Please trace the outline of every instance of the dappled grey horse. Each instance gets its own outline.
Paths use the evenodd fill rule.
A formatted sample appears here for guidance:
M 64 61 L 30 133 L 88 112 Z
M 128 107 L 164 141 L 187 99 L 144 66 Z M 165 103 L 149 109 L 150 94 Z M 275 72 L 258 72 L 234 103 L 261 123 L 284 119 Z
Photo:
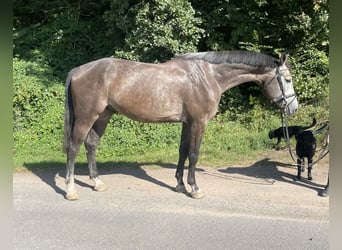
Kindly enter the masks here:
M 65 88 L 66 94 L 64 132 L 64 147 L 67 154 L 66 179 L 67 190 L 66 199 L 76 201 L 79 197 L 74 185 L 74 163 L 82 142 L 86 148 L 90 177 L 94 182 L 94 190 L 101 191 L 108 189 L 104 183 L 99 179 L 95 157 L 98 144 L 112 115 L 117 112 L 137 121 L 158 123 L 165 122 L 182 122 L 182 128 L 179 152 L 179 158 L 176 171 L 177 186 L 175 190 L 179 192 L 186 192 L 183 177 L 185 160 L 189 159 L 189 168 L 187 181 L 191 188 L 190 196 L 194 198 L 201 198 L 203 194 L 195 181 L 195 169 L 202 139 L 207 123 L 216 113 L 222 93 L 233 87 L 246 82 L 255 82 L 262 88 L 266 96 L 274 102 L 285 114 L 292 115 L 298 109 L 298 104 L 287 62 L 287 55 L 283 54 L 277 59 L 260 53 L 244 51 L 208 52 L 184 54 L 164 63 L 156 64 L 150 64 L 112 58 L 104 58 L 82 65 L 71 70 L 68 75 Z

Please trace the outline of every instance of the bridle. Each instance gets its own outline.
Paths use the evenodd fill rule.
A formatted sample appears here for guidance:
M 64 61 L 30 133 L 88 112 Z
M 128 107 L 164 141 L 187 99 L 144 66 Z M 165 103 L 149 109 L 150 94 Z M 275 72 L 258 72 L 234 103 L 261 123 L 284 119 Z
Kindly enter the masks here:
M 276 74 L 271 79 L 271 80 L 264 85 L 263 89 L 266 89 L 269 84 L 276 78 L 280 89 L 282 94 L 275 98 L 272 98 L 273 101 L 277 104 L 281 102 L 283 103 L 282 108 L 281 106 L 282 113 L 285 113 L 286 108 L 296 99 L 296 95 L 295 92 L 292 93 L 288 95 L 285 94 L 284 87 L 285 84 L 283 78 L 280 73 L 281 71 L 279 68 L 278 66 L 276 69 Z M 291 98 L 293 98 L 289 101 L 287 101 Z

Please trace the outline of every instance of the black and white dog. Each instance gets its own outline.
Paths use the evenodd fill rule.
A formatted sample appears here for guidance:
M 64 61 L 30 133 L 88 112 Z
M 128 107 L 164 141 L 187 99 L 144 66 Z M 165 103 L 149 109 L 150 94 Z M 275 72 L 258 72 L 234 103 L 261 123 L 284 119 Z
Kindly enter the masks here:
M 307 158 L 308 166 L 308 180 L 312 180 L 311 172 L 312 168 L 313 158 L 315 154 L 316 148 L 316 139 L 314 136 L 313 132 L 309 130 L 303 130 L 305 131 L 301 131 L 295 135 L 296 141 L 297 166 L 297 179 L 300 180 L 301 178 L 301 172 L 304 171 L 304 159 Z
M 306 127 L 302 126 L 288 126 L 289 137 L 295 136 L 296 142 L 297 167 L 297 175 L 294 180 L 301 180 L 301 174 L 305 169 L 304 165 L 305 163 L 305 158 L 307 159 L 308 171 L 308 180 L 312 180 L 311 169 L 312 171 L 313 160 L 316 150 L 316 141 L 315 134 L 319 133 L 327 127 L 328 127 L 328 122 L 320 128 L 314 131 L 308 130 L 316 125 L 316 120 L 314 117 L 311 125 Z M 276 129 L 269 132 L 269 139 L 277 138 L 278 140 L 276 146 L 281 142 L 281 138 L 285 138 L 284 132 L 285 128 L 284 127 L 280 127 Z M 328 183 L 326 187 L 329 187 Z
M 307 126 L 288 126 L 288 130 L 289 136 L 290 138 L 294 136 L 300 132 L 311 128 L 315 126 L 316 124 L 316 120 L 314 117 L 311 125 Z M 284 140 L 286 137 L 286 135 L 284 133 L 284 127 L 280 127 L 278 128 L 269 132 L 269 137 L 270 139 L 277 138 L 277 142 L 275 146 L 273 147 L 277 147 L 281 141 L 282 137 Z
M 316 150 L 316 139 L 314 135 L 321 132 L 321 131 L 327 127 L 329 127 L 327 123 L 320 128 L 314 131 L 308 130 L 302 130 L 298 132 L 295 136 L 296 142 L 297 166 L 297 179 L 300 180 L 301 178 L 301 172 L 303 172 L 305 168 L 304 167 L 304 159 L 307 158 L 308 166 L 308 180 L 312 180 L 311 169 L 312 171 L 313 160 Z

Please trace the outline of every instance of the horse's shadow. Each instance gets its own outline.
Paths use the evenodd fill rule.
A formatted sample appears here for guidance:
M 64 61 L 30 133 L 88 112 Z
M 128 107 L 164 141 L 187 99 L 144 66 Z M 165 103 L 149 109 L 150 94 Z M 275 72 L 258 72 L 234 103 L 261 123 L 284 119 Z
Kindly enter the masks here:
M 238 174 L 254 178 L 266 180 L 272 179 L 276 181 L 286 182 L 287 183 L 315 190 L 318 194 L 324 189 L 325 185 L 318 184 L 308 180 L 302 177 L 302 180 L 296 180 L 296 175 L 280 170 L 283 168 L 288 169 L 290 168 L 293 169 L 294 173 L 297 173 L 297 166 L 289 164 L 271 160 L 270 158 L 265 158 L 256 162 L 249 166 L 245 167 L 229 167 L 225 169 L 219 169 L 220 172 L 231 175 Z
M 169 164 L 157 162 L 156 163 L 148 162 L 139 163 L 135 162 L 98 162 L 99 176 L 120 174 L 132 176 L 139 179 L 150 182 L 154 184 L 170 190 L 175 191 L 175 188 L 161 181 L 154 178 L 147 173 L 143 167 L 144 166 L 158 166 L 164 168 L 176 169 L 176 166 L 173 164 Z M 56 181 L 56 177 L 63 177 L 65 180 L 65 163 L 59 162 L 41 162 L 37 163 L 26 163 L 25 167 L 41 179 L 45 183 L 48 185 L 58 194 L 65 196 L 66 192 L 57 185 Z M 88 176 L 88 168 L 86 163 L 78 163 L 75 167 L 75 175 L 83 176 Z M 75 176 L 75 184 L 76 184 L 82 187 L 93 189 L 93 186 L 87 183 L 80 180 Z
M 229 167 L 225 169 L 218 169 L 218 171 L 228 176 L 230 180 L 234 174 L 237 174 L 253 178 L 264 180 L 268 183 L 270 179 L 272 180 L 285 182 L 291 184 L 296 185 L 315 190 L 319 194 L 324 189 L 325 185 L 318 184 L 303 178 L 299 181 L 294 181 L 295 175 L 279 170 L 283 168 L 291 168 L 296 174 L 296 166 L 271 160 L 270 158 L 265 158 L 247 167 Z M 154 166 L 171 169 L 176 169 L 176 165 L 157 162 L 144 162 L 140 163 L 134 162 L 98 162 L 99 176 L 108 175 L 115 175 L 119 174 L 128 175 L 149 182 L 175 192 L 175 188 L 162 181 L 156 179 L 149 175 L 143 167 Z M 65 178 L 65 163 L 59 162 L 41 162 L 37 163 L 28 163 L 24 166 L 41 179 L 45 183 L 51 187 L 56 193 L 61 195 L 64 197 L 66 193 L 65 190 L 59 187 L 56 182 L 56 175 Z M 88 168 L 86 163 L 78 163 L 75 169 L 75 175 L 86 176 L 88 175 Z M 82 187 L 93 189 L 93 186 L 85 182 L 80 180 L 76 176 L 75 183 Z M 204 170 L 196 167 L 196 171 L 204 171 Z

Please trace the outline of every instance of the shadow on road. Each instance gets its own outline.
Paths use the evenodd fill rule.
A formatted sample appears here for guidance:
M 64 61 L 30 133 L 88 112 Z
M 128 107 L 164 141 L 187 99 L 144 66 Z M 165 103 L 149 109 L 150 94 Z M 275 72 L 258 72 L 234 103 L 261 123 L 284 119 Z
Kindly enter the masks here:
M 263 183 L 264 184 L 274 184 L 268 180 L 280 181 L 299 186 L 312 189 L 319 193 L 323 190 L 325 185 L 321 185 L 308 180 L 304 177 L 299 181 L 292 180 L 295 176 L 297 167 L 292 165 L 271 160 L 270 158 L 265 158 L 249 166 L 243 167 L 229 167 L 225 169 L 218 169 L 217 171 L 223 174 L 222 175 L 212 174 L 211 175 L 221 178 L 232 180 L 257 184 Z M 176 166 L 173 164 L 169 164 L 158 162 L 144 162 L 140 163 L 136 162 L 98 162 L 99 176 L 120 174 L 132 176 L 154 184 L 170 190 L 175 191 L 174 187 L 152 177 L 147 173 L 143 167 L 154 166 L 176 170 Z M 53 188 L 56 193 L 65 196 L 65 191 L 56 185 L 56 181 L 55 178 L 57 173 L 61 177 L 65 178 L 65 163 L 59 162 L 40 162 L 25 164 L 25 167 L 37 176 L 44 182 Z M 75 170 L 75 175 L 88 176 L 88 168 L 86 163 L 77 163 Z M 92 189 L 93 186 L 77 179 L 77 176 L 75 179 L 75 183 L 80 186 Z M 234 175 L 240 175 L 253 178 L 254 181 L 249 178 L 248 180 Z M 196 172 L 202 171 L 206 174 L 211 174 L 197 167 Z M 262 182 L 255 181 L 256 178 L 262 181 Z M 290 175 L 289 170 L 295 173 Z
M 147 174 L 143 167 L 150 166 L 158 166 L 164 168 L 176 169 L 176 166 L 173 164 L 167 164 L 158 162 L 154 163 L 148 162 L 139 163 L 135 162 L 107 162 L 101 163 L 99 162 L 98 164 L 99 176 L 120 174 L 132 176 L 152 183 L 173 191 L 175 191 L 174 187 L 167 184 L 154 178 Z M 38 163 L 26 163 L 25 167 L 37 176 L 44 182 L 53 188 L 56 193 L 65 196 L 66 192 L 59 187 L 58 186 L 55 179 L 57 175 L 61 177 L 65 178 L 65 163 L 59 162 L 40 162 Z M 88 168 L 86 163 L 78 163 L 75 167 L 75 175 L 81 175 L 88 176 Z M 89 184 L 79 180 L 75 176 L 75 183 L 80 186 L 92 189 L 94 187 Z
M 292 165 L 271 160 L 270 158 L 265 158 L 249 166 L 245 167 L 230 167 L 223 169 L 217 170 L 223 173 L 231 175 L 238 174 L 259 179 L 266 179 L 264 180 L 274 179 L 274 180 L 288 183 L 315 190 L 318 194 L 321 192 L 325 185 L 320 185 L 308 180 L 304 177 L 299 181 L 294 179 L 297 173 L 297 167 Z M 294 174 L 290 174 L 286 171 L 282 171 L 279 169 L 293 169 Z

